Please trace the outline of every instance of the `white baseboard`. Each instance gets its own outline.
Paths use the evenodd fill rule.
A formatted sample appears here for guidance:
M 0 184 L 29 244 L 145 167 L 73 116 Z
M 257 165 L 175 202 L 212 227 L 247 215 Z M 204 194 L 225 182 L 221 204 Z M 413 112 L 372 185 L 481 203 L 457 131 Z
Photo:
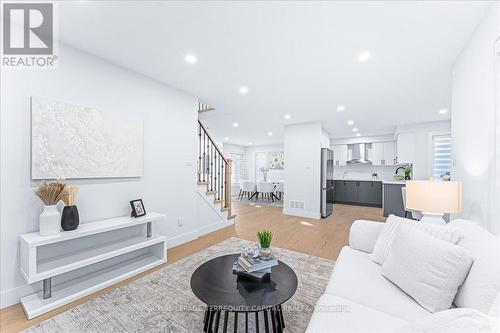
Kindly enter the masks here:
M 288 215 L 301 217 L 315 219 L 321 219 L 321 213 L 319 212 L 310 211 L 300 210 L 287 209 L 283 209 L 283 214 Z
M 204 235 L 215 231 L 229 226 L 234 225 L 235 221 L 234 217 L 233 219 L 227 220 L 222 220 L 202 227 L 198 229 L 198 237 L 200 237 Z
M 2 309 L 19 303 L 21 298 L 40 291 L 42 289 L 41 282 L 40 282 L 29 285 L 30 284 L 26 284 L 18 287 L 3 291 L 0 294 L 0 308 Z
M 198 230 L 194 230 L 189 232 L 178 235 L 167 239 L 167 248 L 171 248 L 188 242 L 194 240 L 199 237 L 198 236 Z

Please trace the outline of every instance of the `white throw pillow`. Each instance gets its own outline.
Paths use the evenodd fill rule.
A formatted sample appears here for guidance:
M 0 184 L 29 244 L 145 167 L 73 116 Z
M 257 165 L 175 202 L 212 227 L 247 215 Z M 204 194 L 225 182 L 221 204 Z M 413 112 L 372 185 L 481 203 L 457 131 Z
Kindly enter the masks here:
M 464 237 L 456 244 L 469 250 L 473 257 L 474 263 L 464 283 L 459 289 L 455 298 L 454 303 L 459 307 L 473 308 L 487 314 L 495 300 L 496 295 L 500 292 L 500 237 L 492 234 L 476 222 L 465 220 L 452 220 L 449 225 L 462 230 Z M 497 306 L 500 306 L 500 300 L 497 300 Z
M 464 333 L 480 332 L 484 333 L 491 332 L 498 332 L 498 327 L 494 320 L 490 317 L 474 309 L 464 308 L 456 308 L 440 312 L 426 317 L 417 321 L 404 326 L 395 331 L 398 333 Z
M 411 226 L 433 237 L 455 244 L 460 240 L 463 235 L 460 229 L 451 227 L 446 225 L 439 225 L 431 224 L 399 217 L 391 214 L 387 219 L 385 224 L 376 241 L 374 248 L 373 253 L 369 255 L 372 261 L 381 265 L 383 264 L 390 250 L 397 229 L 403 224 Z
M 382 267 L 382 275 L 386 277 L 419 303 L 423 307 L 432 313 L 449 309 L 457 292 L 458 287 L 463 283 L 471 267 L 473 260 L 468 250 L 448 242 L 435 238 L 407 225 L 401 225 L 396 232 L 391 249 Z

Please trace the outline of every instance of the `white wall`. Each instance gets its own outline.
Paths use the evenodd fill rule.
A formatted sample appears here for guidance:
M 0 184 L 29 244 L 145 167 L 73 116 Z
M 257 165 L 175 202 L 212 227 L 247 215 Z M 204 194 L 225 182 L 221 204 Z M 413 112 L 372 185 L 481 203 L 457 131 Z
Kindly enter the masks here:
M 431 144 L 432 142 L 431 135 L 451 133 L 451 120 L 444 120 L 446 121 L 434 122 L 428 122 L 413 124 L 397 126 L 395 134 L 402 133 L 415 133 L 415 157 L 413 165 L 413 179 L 420 180 L 428 179 L 432 175 Z M 452 150 L 455 149 L 453 145 Z
M 495 51 L 495 42 L 500 36 L 500 8 L 499 4 L 494 4 L 488 11 L 457 59 L 454 68 L 452 99 L 452 131 L 454 158 L 453 178 L 463 182 L 463 211 L 461 217 L 469 218 L 477 221 L 497 234 L 500 234 L 500 218 L 494 214 L 495 207 L 500 205 L 498 201 L 494 202 L 495 163 L 500 163 L 500 157 L 495 154 L 495 131 L 499 131 L 495 124 L 495 99 L 500 83 L 495 83 L 497 73 Z
M 390 181 L 394 181 L 394 175 L 396 170 L 399 166 L 376 165 L 372 165 L 356 164 L 358 165 L 334 166 L 334 179 L 344 179 L 344 175 L 349 176 L 349 174 L 352 176 L 365 177 L 369 179 L 373 173 L 377 173 L 378 180 Z
M 320 122 L 312 122 L 285 126 L 284 142 L 285 164 L 284 181 L 285 179 L 285 198 L 283 212 L 284 214 L 314 218 L 320 218 L 320 183 L 321 161 L 322 128 Z M 304 210 L 291 209 L 290 205 L 291 201 L 304 201 Z
M 39 283 L 28 287 L 19 272 L 18 236 L 22 233 L 37 231 L 41 204 L 32 191 L 39 184 L 30 180 L 30 95 L 36 95 L 95 107 L 104 111 L 131 114 L 144 120 L 144 174 L 142 178 L 83 180 L 69 181 L 78 185 L 80 190 L 77 202 L 82 222 L 129 214 L 129 200 L 142 197 L 147 211 L 155 211 L 166 214 L 166 220 L 158 225 L 160 232 L 169 238 L 171 246 L 196 237 L 199 222 L 196 214 L 197 102 L 195 98 L 152 80 L 71 48 L 60 45 L 59 68 L 52 70 L 1 70 L 1 190 L 0 194 L 1 264 L 1 306 L 17 303 L 20 297 L 40 288 Z M 183 227 L 178 227 L 177 219 L 182 219 Z
M 265 153 L 266 155 L 270 152 L 284 151 L 284 145 L 264 145 L 262 146 L 249 146 L 245 148 L 246 155 L 245 166 L 245 174 L 246 178 L 250 180 L 255 181 L 256 170 L 255 167 L 255 153 Z M 270 169 L 268 175 L 268 180 L 280 180 L 284 179 L 284 169 Z M 287 158 L 285 154 L 285 167 L 286 169 Z

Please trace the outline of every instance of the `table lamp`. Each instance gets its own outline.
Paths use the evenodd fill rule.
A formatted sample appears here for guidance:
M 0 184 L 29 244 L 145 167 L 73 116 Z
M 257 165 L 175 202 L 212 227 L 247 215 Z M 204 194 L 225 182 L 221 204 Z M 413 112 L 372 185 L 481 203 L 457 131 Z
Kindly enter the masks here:
M 447 224 L 443 218 L 444 213 L 459 213 L 462 209 L 462 183 L 458 181 L 433 181 L 413 180 L 411 181 L 406 181 L 406 205 L 407 209 L 421 211 L 423 216 L 421 220 L 423 222 L 438 224 Z

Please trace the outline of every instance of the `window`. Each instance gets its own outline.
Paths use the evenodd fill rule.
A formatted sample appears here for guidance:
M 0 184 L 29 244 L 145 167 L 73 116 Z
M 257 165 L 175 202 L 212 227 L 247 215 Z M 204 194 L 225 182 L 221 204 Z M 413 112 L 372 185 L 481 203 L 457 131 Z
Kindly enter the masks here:
M 450 134 L 444 134 L 442 135 L 436 135 L 432 136 L 432 177 L 435 179 L 441 179 L 444 174 L 451 171 L 452 165 L 452 143 Z
M 228 154 L 228 158 L 232 160 L 232 171 L 231 180 L 233 184 L 237 184 L 241 182 L 240 181 L 244 179 L 244 153 L 231 152 Z

